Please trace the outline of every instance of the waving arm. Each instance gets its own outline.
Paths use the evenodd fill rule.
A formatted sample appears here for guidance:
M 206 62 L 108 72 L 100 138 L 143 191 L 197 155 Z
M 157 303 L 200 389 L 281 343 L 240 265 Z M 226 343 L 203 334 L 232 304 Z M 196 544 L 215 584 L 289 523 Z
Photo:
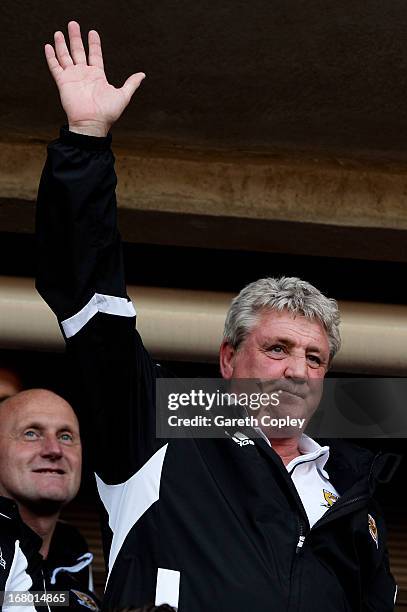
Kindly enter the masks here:
M 91 30 L 88 35 L 89 54 L 87 58 L 83 43 L 79 23 L 72 21 L 68 23 L 69 49 L 66 43 L 64 35 L 61 31 L 54 32 L 54 47 L 49 44 L 45 44 L 45 54 L 48 66 L 58 88 L 62 105 L 67 115 L 70 131 L 100 137 L 106 136 L 111 127 L 119 118 L 129 103 L 134 93 L 146 75 L 141 72 L 133 74 L 127 79 L 121 88 L 116 88 L 108 82 L 105 73 L 100 36 L 95 30 Z

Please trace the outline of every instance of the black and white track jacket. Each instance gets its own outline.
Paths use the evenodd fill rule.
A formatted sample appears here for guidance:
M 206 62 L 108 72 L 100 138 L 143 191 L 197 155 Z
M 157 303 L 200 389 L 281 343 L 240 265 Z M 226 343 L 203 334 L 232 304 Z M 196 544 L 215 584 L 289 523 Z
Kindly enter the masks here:
M 50 144 L 40 186 L 37 215 L 39 250 L 39 275 L 36 287 L 58 317 L 83 395 L 83 405 L 89 415 L 98 488 L 105 510 L 109 573 L 104 604 L 107 609 L 128 605 L 139 606 L 152 602 L 177 605 L 180 612 L 392 612 L 396 588 L 387 560 L 385 524 L 372 496 L 378 480 L 383 479 L 391 458 L 338 441 L 329 441 L 331 452 L 326 468 L 341 499 L 311 528 L 294 484 L 278 455 L 260 438 L 243 447 L 231 439 L 192 439 L 164 440 L 155 438 L 155 381 L 161 370 L 150 357 L 134 327 L 134 309 L 126 294 L 120 239 L 116 225 L 115 172 L 109 138 L 86 137 L 62 130 L 60 139 Z M 369 516 L 373 517 L 378 531 L 377 543 L 369 532 Z M 305 535 L 303 547 L 297 546 Z
M 99 601 L 93 593 L 91 566 L 93 556 L 88 551 L 85 540 L 73 526 L 62 522 L 57 522 L 50 546 L 48 556 L 45 561 L 39 552 L 42 545 L 42 539 L 22 521 L 16 504 L 10 498 L 0 497 L 0 592 L 19 594 L 38 592 L 45 595 L 60 591 L 68 593 L 69 609 L 99 611 Z M 44 612 L 48 610 L 62 610 L 67 609 L 51 604 L 38 606 L 30 605 L 29 600 L 20 598 L 21 606 L 0 604 L 0 610 L 11 612 L 34 612 L 38 609 Z

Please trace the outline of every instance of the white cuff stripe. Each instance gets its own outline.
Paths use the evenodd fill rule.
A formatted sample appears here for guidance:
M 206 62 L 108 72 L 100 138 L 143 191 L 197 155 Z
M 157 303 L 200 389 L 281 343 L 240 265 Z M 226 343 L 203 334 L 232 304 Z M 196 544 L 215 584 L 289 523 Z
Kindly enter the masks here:
M 158 568 L 156 588 L 155 605 L 158 606 L 166 604 L 171 606 L 177 609 L 179 603 L 180 571 Z
M 73 336 L 77 333 L 99 312 L 107 314 L 129 317 L 134 317 L 136 313 L 132 303 L 126 298 L 95 293 L 88 303 L 76 314 L 65 320 L 61 324 L 66 337 L 69 338 Z

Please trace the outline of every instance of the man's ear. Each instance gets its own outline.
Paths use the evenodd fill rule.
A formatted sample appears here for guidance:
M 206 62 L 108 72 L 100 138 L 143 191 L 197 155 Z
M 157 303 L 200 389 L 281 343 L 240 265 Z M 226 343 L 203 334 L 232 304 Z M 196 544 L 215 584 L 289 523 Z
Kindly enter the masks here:
M 221 374 L 224 379 L 230 379 L 233 377 L 234 365 L 234 359 L 236 351 L 227 341 L 223 341 L 220 347 L 220 353 L 219 357 Z

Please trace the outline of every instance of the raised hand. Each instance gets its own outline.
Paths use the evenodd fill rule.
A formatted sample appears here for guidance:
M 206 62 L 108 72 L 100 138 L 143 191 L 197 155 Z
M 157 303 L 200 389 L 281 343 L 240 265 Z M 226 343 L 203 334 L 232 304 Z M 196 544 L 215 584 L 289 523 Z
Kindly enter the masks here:
M 67 115 L 70 130 L 80 133 L 97 136 L 105 136 L 113 124 L 120 116 L 130 101 L 132 96 L 146 75 L 140 72 L 130 76 L 121 88 L 116 88 L 108 83 L 104 70 L 102 51 L 100 38 L 96 30 L 91 30 L 88 35 L 89 54 L 87 59 L 82 40 L 79 23 L 72 21 L 68 24 L 69 44 L 70 49 L 68 49 L 63 33 L 59 31 L 54 34 L 55 48 L 49 44 L 45 45 L 45 54 L 49 69 L 58 87 L 63 107 Z

